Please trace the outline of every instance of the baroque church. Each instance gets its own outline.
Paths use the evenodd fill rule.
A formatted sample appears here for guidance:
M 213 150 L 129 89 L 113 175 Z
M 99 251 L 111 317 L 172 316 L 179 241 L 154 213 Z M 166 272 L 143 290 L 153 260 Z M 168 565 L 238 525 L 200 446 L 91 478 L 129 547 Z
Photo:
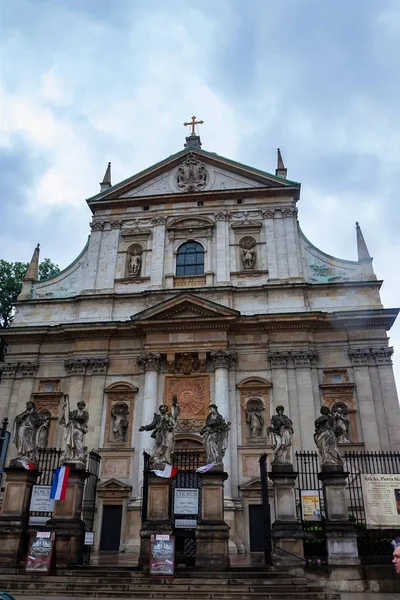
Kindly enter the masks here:
M 160 404 L 170 405 L 176 394 L 180 411 L 176 437 L 176 448 L 202 450 L 201 434 L 210 403 L 215 403 L 231 428 L 223 466 L 228 474 L 224 490 L 225 520 L 230 525 L 230 553 L 253 551 L 251 533 L 257 525 L 257 508 L 262 503 L 258 459 L 263 452 L 272 453 L 267 441 L 267 430 L 277 406 L 283 405 L 294 426 L 293 451 L 314 450 L 313 426 L 323 404 L 342 414 L 345 427 L 338 445 L 345 450 L 400 450 L 400 413 L 387 334 L 399 311 L 383 308 L 379 292 L 382 282 L 377 278 L 360 227 L 356 224 L 357 261 L 336 258 L 315 247 L 303 234 L 296 216 L 301 184 L 289 179 L 280 151 L 274 175 L 203 150 L 193 122 L 192 133 L 186 139 L 184 149 L 116 185 L 111 185 L 111 164 L 107 169 L 98 194 L 86 200 L 93 215 L 88 243 L 73 263 L 53 278 L 37 282 L 39 247 L 35 250 L 19 296 L 13 326 L 3 334 L 8 344 L 6 362 L 1 364 L 0 407 L 12 424 L 29 399 L 50 418 L 42 437 L 48 447 L 63 447 L 63 428 L 58 421 L 64 394 L 68 394 L 71 408 L 83 399 L 89 413 L 89 429 L 84 441 L 88 448 L 98 450 L 102 458 L 97 497 L 95 549 L 102 549 L 101 539 L 111 520 L 120 529 L 115 550 L 138 551 L 143 477 L 143 452 L 152 450 L 150 432 L 139 432 L 140 426 L 150 423 Z M 9 460 L 16 450 L 10 445 Z

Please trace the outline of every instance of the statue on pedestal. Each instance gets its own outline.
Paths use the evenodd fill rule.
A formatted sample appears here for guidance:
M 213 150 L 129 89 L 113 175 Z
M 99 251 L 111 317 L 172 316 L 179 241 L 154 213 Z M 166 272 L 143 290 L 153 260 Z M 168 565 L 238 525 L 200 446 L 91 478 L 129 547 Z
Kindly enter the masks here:
M 48 421 L 48 417 L 37 412 L 33 401 L 28 401 L 26 405 L 26 409 L 20 414 L 16 416 L 13 433 L 12 440 L 17 449 L 17 458 L 11 462 L 17 467 L 19 462 L 29 461 L 37 465 L 37 438 L 38 430 Z
M 172 454 L 174 450 L 175 440 L 175 430 L 177 421 L 180 411 L 177 400 L 177 396 L 173 396 L 171 411 L 169 414 L 167 405 L 161 405 L 159 408 L 159 414 L 154 413 L 153 421 L 149 425 L 144 425 L 139 428 L 139 432 L 148 431 L 152 431 L 151 437 L 155 440 L 153 452 L 150 459 L 153 465 L 160 464 L 172 464 Z
M 203 443 L 206 455 L 207 464 L 213 463 L 216 465 L 223 465 L 223 459 L 227 445 L 229 426 L 225 421 L 223 417 L 219 414 L 217 406 L 214 404 L 209 404 L 209 414 L 206 420 L 205 426 L 201 429 L 200 433 L 203 439 Z
M 315 429 L 314 440 L 317 446 L 321 461 L 321 466 L 335 466 L 339 468 L 343 468 L 343 461 L 338 451 L 337 445 L 338 441 L 337 433 L 335 426 L 335 420 L 330 410 L 327 406 L 322 406 L 320 410 L 321 415 L 315 422 Z
M 268 429 L 269 439 L 270 443 L 274 450 L 274 459 L 272 462 L 273 465 L 285 465 L 292 464 L 291 462 L 290 449 L 292 445 L 294 429 L 293 428 L 293 423 L 290 418 L 284 415 L 284 407 L 280 405 L 276 407 L 276 413 L 278 414 L 272 416 L 270 426 Z
M 62 414 L 59 421 L 60 425 L 64 425 L 65 429 L 64 438 L 66 445 L 66 449 L 64 458 L 64 462 L 82 463 L 86 464 L 87 449 L 83 444 L 84 435 L 88 432 L 89 413 L 85 410 L 86 406 L 85 401 L 78 401 L 76 410 L 71 411 L 69 405 L 69 396 L 64 394 L 64 400 L 62 410 Z

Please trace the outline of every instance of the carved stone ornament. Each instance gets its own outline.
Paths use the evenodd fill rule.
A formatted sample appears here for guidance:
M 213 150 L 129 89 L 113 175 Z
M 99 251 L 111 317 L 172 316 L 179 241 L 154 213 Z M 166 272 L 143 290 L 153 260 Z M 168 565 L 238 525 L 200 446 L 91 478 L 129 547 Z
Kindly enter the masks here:
M 153 218 L 152 221 L 153 226 L 162 225 L 166 225 L 167 221 L 167 218 L 162 216 L 158 216 Z
M 282 216 L 285 217 L 296 217 L 298 213 L 298 209 L 296 208 L 287 208 L 282 210 Z
M 367 365 L 369 362 L 371 354 L 371 352 L 369 349 L 351 348 L 348 353 L 350 358 L 351 358 L 353 365 Z
M 315 350 L 300 350 L 296 351 L 289 352 L 293 360 L 295 367 L 310 366 L 316 363 L 318 359 L 318 352 Z
M 109 359 L 107 358 L 98 358 L 94 359 L 90 359 L 89 362 L 92 372 L 92 374 L 106 374 L 108 366 L 109 366 Z
M 177 370 L 182 372 L 186 375 L 190 375 L 193 371 L 197 371 L 200 365 L 197 357 L 189 353 L 183 353 L 177 358 L 175 365 Z
M 394 351 L 393 347 L 384 348 L 382 347 L 380 348 L 372 348 L 371 350 L 371 354 L 375 360 L 376 364 L 383 364 L 390 365 L 393 363 L 392 362 L 391 358 L 394 352 Z
M 31 377 L 35 376 L 37 370 L 39 366 L 37 362 L 23 362 L 19 364 L 19 368 L 22 376 L 27 376 Z
M 208 181 L 208 173 L 204 163 L 198 160 L 194 153 L 190 153 L 187 158 L 178 169 L 176 176 L 176 183 L 179 190 L 183 192 L 195 192 L 204 189 Z
M 209 353 L 213 362 L 214 369 L 223 368 L 227 369 L 231 368 L 236 364 L 237 358 L 237 353 L 233 351 L 217 350 L 219 351 L 214 351 Z
M 121 226 L 123 222 L 121 221 L 123 220 L 112 220 L 114 221 L 110 221 L 111 229 L 120 229 Z
M 92 231 L 102 231 L 105 225 L 105 221 L 97 221 L 99 222 L 90 223 L 90 227 Z
M 277 367 L 286 367 L 289 357 L 289 352 L 279 351 L 271 351 L 267 353 L 267 357 L 269 361 L 270 361 L 272 366 Z
M 86 358 L 80 359 L 69 359 L 65 360 L 64 365 L 68 373 L 74 375 L 83 375 L 86 373 L 86 369 L 90 361 Z
M 155 371 L 159 372 L 161 365 L 161 353 L 155 353 L 149 352 L 151 353 L 140 355 L 137 359 L 137 364 L 145 371 Z
M 18 362 L 12 363 L 8 363 L 4 362 L 6 363 L 0 363 L 0 373 L 2 374 L 2 378 L 11 377 L 15 377 L 19 364 Z
M 268 210 L 263 210 L 262 209 L 261 214 L 264 219 L 273 219 L 274 217 L 274 209 L 266 209 Z
M 188 419 L 179 419 L 176 426 L 176 433 L 187 433 L 191 432 L 195 433 L 200 431 L 204 425 L 204 420 Z

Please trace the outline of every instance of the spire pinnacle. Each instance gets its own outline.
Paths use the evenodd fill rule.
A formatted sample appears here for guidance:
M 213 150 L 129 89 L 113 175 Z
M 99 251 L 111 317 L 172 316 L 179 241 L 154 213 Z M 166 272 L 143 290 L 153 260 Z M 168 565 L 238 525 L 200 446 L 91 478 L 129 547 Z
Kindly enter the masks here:
M 359 224 L 360 223 L 356 222 L 356 233 L 357 241 L 358 261 L 360 261 L 367 260 L 372 261 L 372 257 L 370 255 L 365 241 Z
M 100 184 L 100 188 L 101 192 L 102 192 L 111 187 L 111 162 L 109 162 L 102 182 Z
M 38 243 L 33 253 L 32 257 L 25 275 L 23 281 L 36 281 L 38 278 L 39 252 L 40 254 L 40 244 Z
M 287 177 L 287 169 L 284 164 L 281 153 L 280 149 L 278 147 L 277 152 L 277 167 L 275 171 L 276 176 L 279 176 L 285 178 Z

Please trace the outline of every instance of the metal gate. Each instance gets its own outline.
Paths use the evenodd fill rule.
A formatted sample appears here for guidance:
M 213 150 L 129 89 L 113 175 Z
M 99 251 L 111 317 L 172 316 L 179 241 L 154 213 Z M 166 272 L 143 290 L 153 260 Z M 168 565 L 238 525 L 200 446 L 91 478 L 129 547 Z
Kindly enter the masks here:
M 99 475 L 101 456 L 93 450 L 88 454 L 87 469 L 87 476 L 85 481 L 85 485 L 83 497 L 81 517 L 85 525 L 85 532 L 93 532 L 94 519 L 96 508 L 96 500 L 97 484 L 99 479 Z M 87 544 L 83 544 L 82 553 L 82 560 L 83 564 L 89 564 L 92 546 Z
M 199 467 L 201 452 L 193 450 L 181 450 L 174 453 L 174 464 L 178 469 L 177 476 L 172 480 L 170 505 L 174 528 L 176 565 L 183 564 L 190 566 L 194 565 L 197 551 L 196 528 L 199 517 L 200 519 L 202 502 L 201 493 L 201 482 L 200 477 L 196 470 Z M 197 512 L 192 514 L 175 512 L 176 508 L 176 490 L 180 489 L 185 490 L 197 490 Z

